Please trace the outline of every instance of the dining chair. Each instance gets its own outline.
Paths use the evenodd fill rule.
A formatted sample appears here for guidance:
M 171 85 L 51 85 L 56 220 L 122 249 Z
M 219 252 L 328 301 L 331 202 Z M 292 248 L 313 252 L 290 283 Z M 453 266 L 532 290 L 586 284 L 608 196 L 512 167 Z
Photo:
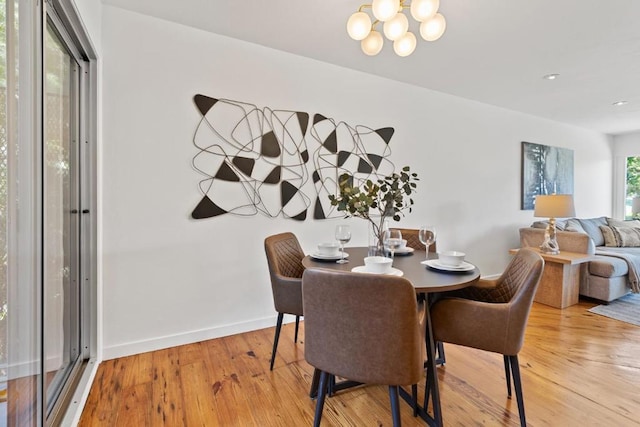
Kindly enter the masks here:
M 543 272 L 544 261 L 539 254 L 529 249 L 520 249 L 500 277 L 494 280 L 481 280 L 475 285 L 458 291 L 452 296 L 446 296 L 435 302 L 431 308 L 432 327 L 435 340 L 502 354 L 504 362 L 508 396 L 511 399 L 511 377 L 513 377 L 521 425 L 526 426 L 525 412 L 518 358 L 518 354 L 523 345 L 526 325 L 537 287 Z M 426 382 L 437 380 L 428 377 Z M 429 396 L 425 394 L 425 406 Z
M 289 232 L 268 236 L 264 242 L 265 251 L 270 275 L 272 291 L 275 309 L 278 313 L 270 366 L 271 371 L 273 368 L 284 314 L 296 315 L 294 342 L 297 342 L 300 316 L 303 316 L 302 290 L 302 277 L 304 270 L 302 260 L 305 255 L 295 235 Z
M 400 230 L 403 238 L 407 240 L 406 246 L 410 247 L 417 250 L 419 249 L 425 251 L 425 245 L 420 242 L 419 237 L 419 229 L 399 228 L 394 228 L 395 229 Z M 437 242 L 435 242 L 429 246 L 429 253 L 437 253 Z
M 317 393 L 314 426 L 320 425 L 327 388 L 333 377 L 337 376 L 360 383 L 388 385 L 394 426 L 401 426 L 398 398 L 400 385 L 411 385 L 414 399 L 414 412 L 416 407 L 416 385 L 422 377 L 423 365 L 415 290 L 411 283 L 402 277 L 345 272 L 322 269 L 307 269 L 302 276 L 305 318 L 305 359 L 320 372 Z

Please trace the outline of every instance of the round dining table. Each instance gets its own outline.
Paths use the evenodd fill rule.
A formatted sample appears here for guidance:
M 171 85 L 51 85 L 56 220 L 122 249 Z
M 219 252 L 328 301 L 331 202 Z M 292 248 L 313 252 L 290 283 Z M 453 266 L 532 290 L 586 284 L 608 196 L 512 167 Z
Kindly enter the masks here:
M 426 362 L 427 378 L 426 386 L 430 389 L 425 391 L 433 403 L 433 417 L 427 411 L 427 400 L 418 410 L 417 414 L 431 426 L 442 426 L 442 416 L 436 367 L 436 350 L 434 340 L 429 308 L 430 294 L 451 291 L 467 287 L 477 282 L 480 277 L 480 270 L 476 267 L 467 271 L 447 271 L 433 268 L 421 263 L 426 260 L 424 251 L 415 250 L 409 253 L 395 255 L 392 266 L 402 272 L 402 276 L 410 281 L 414 287 L 418 296 L 422 297 L 427 302 L 424 306 L 425 314 L 425 341 L 427 358 Z M 319 268 L 350 272 L 355 267 L 363 267 L 364 259 L 368 254 L 368 247 L 353 247 L 344 249 L 348 256 L 348 263 L 338 263 L 334 260 L 320 259 L 307 255 L 302 261 L 303 267 L 315 269 Z M 401 388 L 401 396 L 412 405 L 412 396 Z M 429 259 L 437 259 L 437 254 L 429 253 Z

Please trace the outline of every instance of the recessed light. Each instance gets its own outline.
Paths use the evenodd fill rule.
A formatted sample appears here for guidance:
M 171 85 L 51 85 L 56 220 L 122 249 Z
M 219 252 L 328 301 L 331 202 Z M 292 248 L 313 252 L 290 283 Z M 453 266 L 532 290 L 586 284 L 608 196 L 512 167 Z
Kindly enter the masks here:
M 615 102 L 611 105 L 616 106 L 622 106 L 627 104 L 629 102 L 627 101 L 622 100 L 620 101 Z
M 551 74 L 548 74 L 543 76 L 544 79 L 549 80 L 554 80 L 558 78 L 559 76 L 559 74 L 555 73 Z

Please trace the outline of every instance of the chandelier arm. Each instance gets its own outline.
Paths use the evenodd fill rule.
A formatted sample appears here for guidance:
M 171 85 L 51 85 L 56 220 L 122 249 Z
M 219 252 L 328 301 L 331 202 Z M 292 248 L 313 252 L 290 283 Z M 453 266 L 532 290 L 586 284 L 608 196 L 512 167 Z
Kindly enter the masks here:
M 362 5 L 358 8 L 358 12 L 362 12 L 364 10 L 362 9 L 368 8 L 372 8 L 372 4 L 364 4 Z

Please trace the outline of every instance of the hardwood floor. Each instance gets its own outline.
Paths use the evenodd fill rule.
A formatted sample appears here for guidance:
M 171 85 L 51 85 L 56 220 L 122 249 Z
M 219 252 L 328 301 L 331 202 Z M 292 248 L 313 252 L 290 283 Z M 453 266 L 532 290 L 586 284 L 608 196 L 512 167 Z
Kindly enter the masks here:
M 304 361 L 304 343 L 293 344 L 293 323 L 283 327 L 274 370 L 269 372 L 269 361 L 274 328 L 267 329 L 103 362 L 100 366 L 81 418 L 81 426 L 312 426 L 315 403 L 308 396 L 313 369 Z M 535 303 L 531 313 L 524 347 L 519 356 L 528 426 L 640 426 L 640 328 L 587 312 L 595 303 L 581 302 L 574 306 L 561 310 Z M 446 345 L 447 365 L 438 368 L 444 421 L 447 426 L 518 426 L 519 421 L 516 401 L 507 399 L 502 356 L 451 345 Z M 387 386 L 367 386 L 348 390 L 326 400 L 322 426 L 392 426 Z M 424 422 L 414 418 L 408 405 L 403 402 L 400 407 L 403 426 L 424 426 Z M 420 399 L 424 388 L 424 379 L 420 385 Z

